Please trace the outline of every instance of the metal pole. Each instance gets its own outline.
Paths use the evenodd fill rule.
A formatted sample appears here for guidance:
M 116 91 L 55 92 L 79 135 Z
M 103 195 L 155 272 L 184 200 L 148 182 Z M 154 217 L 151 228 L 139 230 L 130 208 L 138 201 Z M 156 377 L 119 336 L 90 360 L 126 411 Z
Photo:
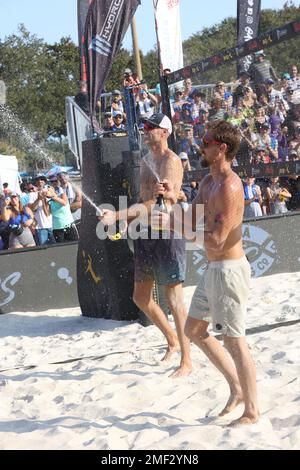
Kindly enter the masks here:
M 131 23 L 131 27 L 133 46 L 134 56 L 135 60 L 136 70 L 137 74 L 141 81 L 142 77 L 143 79 L 142 73 L 142 69 L 141 64 L 139 47 L 137 34 L 135 17 L 133 17 Z

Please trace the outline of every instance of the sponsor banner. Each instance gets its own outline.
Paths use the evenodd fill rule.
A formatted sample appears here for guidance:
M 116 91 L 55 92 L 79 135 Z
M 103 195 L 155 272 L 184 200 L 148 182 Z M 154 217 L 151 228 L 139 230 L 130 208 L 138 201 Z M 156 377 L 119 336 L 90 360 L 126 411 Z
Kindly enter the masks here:
M 295 162 L 276 163 L 257 165 L 258 166 L 251 165 L 247 165 L 232 167 L 232 170 L 238 174 L 240 178 L 253 177 L 257 178 L 261 178 L 265 177 L 267 178 L 280 176 L 278 177 L 293 175 L 300 175 L 300 161 L 293 161 Z M 209 173 L 209 169 L 204 169 L 202 170 L 190 171 L 185 174 L 186 181 L 196 181 L 200 179 L 205 175 Z
M 244 57 L 262 49 L 268 48 L 287 40 L 297 37 L 300 33 L 300 18 L 283 26 L 262 34 L 253 39 L 235 47 L 224 50 L 210 57 L 172 73 L 167 76 L 168 84 L 176 83 L 187 78 L 191 78 L 200 74 L 208 70 L 211 70 L 231 62 L 237 61 L 237 59 Z
M 80 79 L 86 81 L 87 78 L 86 73 L 86 63 L 84 49 L 84 39 L 85 25 L 88 12 L 90 6 L 93 0 L 78 0 L 77 4 L 78 26 L 78 39 L 80 55 Z
M 84 52 L 86 57 L 87 75 L 87 81 L 90 103 L 91 115 L 95 115 L 96 102 L 100 94 L 106 79 L 110 71 L 115 55 L 119 48 L 133 16 L 139 3 L 139 0 L 93 0 L 88 12 L 85 25 L 85 31 Z
M 161 72 L 168 67 L 172 72 L 183 67 L 183 54 L 181 33 L 180 14 L 180 0 L 153 0 L 155 15 L 155 19 L 157 39 L 158 48 L 160 59 Z
M 260 20 L 261 0 L 238 0 L 237 7 L 237 29 L 238 35 L 237 40 L 237 44 L 241 45 L 245 42 L 249 41 L 258 36 L 260 31 Z M 249 68 L 253 61 L 253 55 L 251 54 L 238 60 L 238 64 L 237 69 L 239 75 L 240 71 L 244 70 L 248 71 Z

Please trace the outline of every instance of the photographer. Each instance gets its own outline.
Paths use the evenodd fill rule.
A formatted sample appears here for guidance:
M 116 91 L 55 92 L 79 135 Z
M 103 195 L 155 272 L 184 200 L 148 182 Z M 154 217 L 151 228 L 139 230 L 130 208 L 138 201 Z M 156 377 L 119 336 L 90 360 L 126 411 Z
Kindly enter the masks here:
M 33 214 L 31 210 L 27 207 L 23 207 L 18 194 L 13 192 L 10 196 L 5 198 L 4 203 L 2 207 L 2 220 L 9 223 L 10 230 L 9 243 L 9 248 L 15 248 L 13 249 L 21 248 L 32 247 L 36 245 L 31 231 L 29 227 L 33 224 Z
M 50 180 L 52 187 L 49 188 L 47 192 L 47 197 L 49 200 L 49 204 L 53 220 L 53 232 L 56 242 L 58 243 L 70 241 L 77 241 L 79 237 L 78 236 L 78 232 L 71 213 L 70 206 L 67 195 L 61 187 L 57 176 L 52 176 Z
M 29 193 L 29 198 L 28 205 L 30 209 L 34 212 L 34 216 L 36 221 L 36 233 L 37 245 L 41 246 L 47 244 L 52 244 L 56 243 L 53 233 L 52 226 L 52 216 L 50 212 L 47 196 L 48 187 L 46 185 L 47 180 L 45 176 L 39 174 L 36 178 L 35 183 L 37 188 L 37 192 L 33 192 Z

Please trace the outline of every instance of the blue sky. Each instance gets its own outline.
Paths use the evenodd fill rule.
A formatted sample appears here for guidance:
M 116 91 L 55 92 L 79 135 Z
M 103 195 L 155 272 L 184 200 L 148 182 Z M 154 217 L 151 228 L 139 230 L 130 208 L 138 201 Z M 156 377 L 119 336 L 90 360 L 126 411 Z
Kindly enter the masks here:
M 0 39 L 3 40 L 6 36 L 17 32 L 18 24 L 23 23 L 30 33 L 35 34 L 40 38 L 44 38 L 49 44 L 59 41 L 62 36 L 70 36 L 74 42 L 78 43 L 77 28 L 77 0 L 0 0 Z M 183 40 L 200 31 L 205 27 L 209 27 L 220 22 L 228 16 L 236 16 L 237 6 L 237 0 L 181 0 L 181 24 Z M 156 44 L 152 0 L 143 0 L 138 8 L 136 15 L 137 29 L 140 49 L 146 54 Z M 262 0 L 262 8 L 271 8 L 278 9 L 282 8 L 286 0 Z M 128 49 L 132 50 L 131 34 L 129 30 L 122 45 Z M 299 5 L 299 1 L 294 0 L 295 5 Z

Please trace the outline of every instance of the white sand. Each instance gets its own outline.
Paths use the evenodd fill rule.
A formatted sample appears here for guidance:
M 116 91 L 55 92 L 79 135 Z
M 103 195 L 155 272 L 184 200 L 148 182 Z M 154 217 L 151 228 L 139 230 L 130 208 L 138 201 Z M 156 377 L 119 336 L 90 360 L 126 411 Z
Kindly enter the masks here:
M 0 316 L 0 369 L 10 369 L 0 373 L 0 449 L 162 449 L 300 449 L 300 323 L 290 326 L 278 326 L 267 331 L 259 326 L 300 320 L 300 272 L 253 279 L 247 324 L 247 328 L 258 328 L 247 337 L 257 367 L 259 398 L 262 416 L 258 424 L 237 429 L 230 429 L 225 425 L 242 413 L 241 406 L 226 418 L 216 418 L 228 398 L 228 388 L 223 378 L 196 347 L 192 346 L 194 370 L 189 377 L 175 380 L 167 377 L 179 363 L 179 355 L 168 365 L 160 362 L 164 348 L 164 339 L 156 327 L 144 328 L 136 323 L 116 322 L 81 317 L 79 309 L 52 310 L 40 313 L 13 313 Z M 186 302 L 188 305 L 194 288 L 185 288 Z M 62 365 L 52 363 L 76 359 L 79 359 Z M 37 366 L 30 369 L 25 366 Z

